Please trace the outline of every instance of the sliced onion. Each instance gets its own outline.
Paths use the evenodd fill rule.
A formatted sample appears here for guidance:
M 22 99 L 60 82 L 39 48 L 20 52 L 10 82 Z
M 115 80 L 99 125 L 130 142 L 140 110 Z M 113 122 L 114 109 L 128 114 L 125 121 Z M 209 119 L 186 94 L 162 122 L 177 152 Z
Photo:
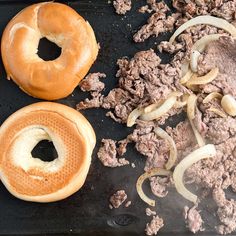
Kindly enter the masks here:
M 184 94 L 182 92 L 178 91 L 175 91 L 171 92 L 168 96 L 168 98 L 173 96 L 178 97 L 182 96 Z
M 197 96 L 195 94 L 191 94 L 188 98 L 187 103 L 187 110 L 188 118 L 191 120 L 195 118 L 195 112 L 197 100 Z
M 137 108 L 133 110 L 129 115 L 127 119 L 127 127 L 132 127 L 135 123 L 138 117 L 142 114 L 143 114 L 143 110 L 145 109 L 142 108 Z
M 201 102 L 204 104 L 207 103 L 213 99 L 215 98 L 220 99 L 222 99 L 223 95 L 217 92 L 213 92 L 209 94 L 204 98 L 205 99 Z
M 199 92 L 199 86 L 197 85 L 190 85 L 187 83 L 186 82 L 185 86 L 194 92 Z M 194 75 L 194 74 L 193 73 L 193 75 Z
M 154 110 L 148 113 L 145 113 L 140 116 L 140 119 L 147 121 L 149 121 L 154 120 L 159 118 L 163 115 L 167 113 L 174 105 L 177 99 L 177 97 L 176 96 L 172 96 L 168 98 L 164 101 L 162 105 L 158 107 Z
M 183 77 L 189 70 L 189 62 L 187 59 L 181 66 L 181 76 Z
M 177 29 L 170 39 L 169 42 L 172 43 L 174 42 L 175 38 L 188 28 L 196 25 L 203 24 L 214 26 L 218 28 L 220 28 L 231 34 L 234 37 L 236 37 L 236 28 L 231 24 L 225 20 L 221 18 L 215 17 L 208 15 L 204 15 L 206 16 L 198 16 L 186 22 Z
M 169 176 L 171 173 L 171 171 L 159 168 L 153 168 L 153 169 L 147 172 L 146 172 L 139 177 L 136 183 L 136 188 L 137 192 L 141 199 L 149 205 L 154 207 L 155 205 L 155 200 L 148 198 L 143 191 L 142 186 L 144 181 L 149 178 L 156 175 L 163 176 Z
M 176 161 L 177 157 L 177 150 L 176 145 L 173 139 L 166 131 L 159 127 L 155 128 L 154 132 L 155 132 L 157 136 L 161 137 L 163 139 L 167 140 L 170 146 L 170 155 L 168 160 L 165 166 L 167 170 L 170 170 L 174 165 Z
M 200 147 L 205 145 L 205 141 L 196 128 L 193 122 L 194 116 L 195 118 L 195 113 L 197 98 L 197 96 L 193 94 L 191 94 L 188 99 L 187 104 L 187 115 L 193 131 L 196 138 L 197 142 Z
M 175 106 L 174 104 L 174 108 L 179 109 L 177 108 L 181 108 L 187 105 L 187 101 L 176 101 Z
M 223 118 L 226 118 L 227 116 L 224 112 L 216 108 L 212 107 L 211 107 L 207 110 L 213 112 Z
M 215 156 L 216 154 L 216 150 L 214 145 L 212 144 L 208 144 L 196 150 L 191 153 L 186 157 L 176 166 L 174 171 L 173 173 L 173 177 L 175 185 L 177 192 L 183 196 L 186 199 L 194 203 L 197 203 L 197 196 L 191 192 L 184 186 L 183 179 L 184 173 L 186 169 L 187 169 L 195 163 L 203 159 L 207 158 L 211 158 Z
M 180 79 L 180 84 L 184 84 L 188 82 L 192 76 L 193 74 L 193 72 L 189 69 L 185 75 Z
M 187 82 L 187 86 L 192 85 L 199 85 L 206 84 L 211 82 L 218 76 L 219 70 L 217 67 L 212 69 L 210 69 L 212 70 L 205 75 L 203 76 L 199 76 L 199 78 L 196 74 L 192 76 L 190 80 Z
M 190 57 L 190 65 L 191 69 L 193 72 L 197 72 L 198 68 L 198 61 L 199 57 L 201 54 L 200 52 L 196 50 L 192 50 Z
M 220 37 L 225 35 L 221 34 L 212 34 L 210 35 L 206 35 L 201 38 L 195 42 L 192 48 L 192 51 L 196 50 L 201 53 L 203 52 L 208 44 L 213 41 L 219 40 Z
M 221 101 L 221 105 L 225 112 L 230 115 L 232 116 L 236 116 L 236 101 L 234 97 L 232 95 L 228 94 L 226 95 L 224 95 Z
M 148 113 L 154 110 L 158 107 L 164 102 L 162 101 L 160 102 L 151 104 L 144 108 L 144 113 Z

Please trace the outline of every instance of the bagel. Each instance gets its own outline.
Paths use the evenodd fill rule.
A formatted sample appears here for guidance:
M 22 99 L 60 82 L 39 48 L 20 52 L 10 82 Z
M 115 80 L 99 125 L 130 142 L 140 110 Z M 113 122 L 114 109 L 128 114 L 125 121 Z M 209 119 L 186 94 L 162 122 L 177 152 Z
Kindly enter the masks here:
M 2 125 L 0 129 L 0 177 L 3 183 L 10 193 L 16 197 L 27 201 L 42 202 L 49 202 L 61 200 L 69 196 L 81 188 L 86 178 L 90 165 L 92 152 L 96 142 L 95 134 L 92 127 L 83 115 L 72 108 L 60 104 L 49 102 L 40 102 L 25 107 L 12 114 Z M 31 152 L 38 142 L 45 139 L 52 141 L 58 154 L 57 158 L 50 162 L 46 162 L 32 156 Z
M 27 7 L 18 13 L 7 25 L 3 33 L 1 44 L 1 52 L 4 66 L 7 74 L 7 78 L 12 80 L 24 91 L 31 96 L 47 100 L 53 100 L 65 97 L 72 93 L 74 89 L 87 73 L 97 56 L 98 52 L 98 45 L 93 30 L 88 22 L 83 19 L 75 10 L 64 4 L 49 2 L 44 2 Z M 44 37 L 61 48 L 61 55 L 54 60 L 49 61 L 45 61 L 38 56 L 38 47 L 40 39 Z

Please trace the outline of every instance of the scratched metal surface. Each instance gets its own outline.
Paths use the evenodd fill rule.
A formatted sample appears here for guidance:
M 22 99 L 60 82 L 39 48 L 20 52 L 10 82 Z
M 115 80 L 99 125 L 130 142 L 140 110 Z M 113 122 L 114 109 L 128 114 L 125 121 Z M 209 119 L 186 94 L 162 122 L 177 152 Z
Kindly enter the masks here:
M 65 200 L 53 203 L 45 204 L 32 203 L 19 200 L 10 195 L 0 183 L 0 234 L 16 235 L 57 234 L 62 235 L 66 234 L 87 235 L 144 235 L 145 224 L 151 219 L 145 216 L 145 205 L 138 197 L 135 188 L 135 181 L 142 172 L 144 164 L 144 158 L 137 153 L 131 144 L 125 157 L 136 165 L 135 170 L 129 166 L 112 169 L 103 167 L 97 159 L 96 154 L 102 138 L 111 138 L 119 140 L 126 137 L 132 130 L 114 122 L 105 116 L 106 111 L 101 109 L 92 109 L 83 112 L 94 127 L 97 135 L 97 145 L 94 151 L 92 163 L 86 183 L 81 190 Z M 98 58 L 90 71 L 95 72 L 99 71 L 108 74 L 105 80 L 106 86 L 105 94 L 118 83 L 115 74 L 117 69 L 116 60 L 123 56 L 131 57 L 138 51 L 152 48 L 156 49 L 156 43 L 169 38 L 170 34 L 165 34 L 157 39 L 152 38 L 143 43 L 135 44 L 132 40 L 133 33 L 144 24 L 149 15 L 137 13 L 137 9 L 146 2 L 142 0 L 134 0 L 132 10 L 124 17 L 116 15 L 112 6 L 107 0 L 96 0 L 92 1 L 80 0 L 67 3 L 89 21 L 94 28 L 97 39 L 101 46 Z M 183 205 L 189 204 L 172 189 L 165 199 L 157 199 L 157 212 L 165 220 L 165 227 L 161 230 L 159 235 L 167 235 L 171 234 L 186 235 L 191 234 L 186 230 L 182 215 Z M 32 98 L 24 93 L 11 81 L 7 81 L 3 66 L 1 61 L 0 66 L 0 119 L 1 123 L 16 110 L 39 100 Z M 0 32 L 2 32 L 6 24 L 15 14 L 33 1 L 0 1 Z M 213 202 L 206 199 L 201 208 L 206 230 L 202 235 L 215 235 L 214 228 L 217 223 L 217 217 L 212 213 L 216 211 Z M 111 193 L 119 189 L 125 189 L 132 204 L 128 209 L 123 207 L 113 210 L 108 209 L 108 199 Z M 64 99 L 57 101 L 73 107 L 88 95 L 76 88 L 72 95 Z M 42 48 L 41 53 L 47 56 L 55 52 L 46 46 Z M 170 59 L 164 54 L 160 55 L 164 63 Z M 169 122 L 177 122 L 173 120 Z

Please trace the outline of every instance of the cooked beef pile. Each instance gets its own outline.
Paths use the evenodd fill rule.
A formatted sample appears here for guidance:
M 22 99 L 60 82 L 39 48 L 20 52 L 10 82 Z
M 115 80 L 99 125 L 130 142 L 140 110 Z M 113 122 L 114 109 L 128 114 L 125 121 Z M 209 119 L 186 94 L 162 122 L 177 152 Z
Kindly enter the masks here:
M 103 139 L 98 157 L 105 167 L 119 167 L 130 164 L 128 160 L 121 157 L 125 154 L 128 143 L 133 143 L 138 152 L 145 157 L 145 172 L 157 167 L 164 168 L 170 156 L 170 144 L 167 139 L 162 138 L 157 135 L 155 128 L 162 125 L 167 133 L 174 141 L 177 151 L 176 167 L 186 156 L 199 148 L 199 142 L 196 131 L 206 144 L 213 144 L 216 150 L 215 157 L 201 160 L 192 165 L 185 172 L 185 184 L 190 183 L 201 186 L 207 193 L 211 195 L 218 208 L 217 213 L 220 224 L 217 228 L 218 233 L 223 234 L 231 233 L 236 230 L 236 200 L 226 198 L 225 190 L 236 191 L 236 120 L 223 105 L 222 97 L 226 95 L 236 99 L 236 41 L 229 32 L 208 24 L 198 24 L 184 30 L 173 43 L 162 41 L 156 48 L 160 54 L 164 51 L 174 55 L 169 63 L 162 63 L 161 59 L 153 49 L 137 52 L 132 59 L 125 57 L 117 60 L 118 70 L 116 75 L 119 79 L 117 87 L 112 89 L 107 96 L 103 95 L 104 84 L 98 79 L 106 76 L 101 73 L 89 74 L 80 84 L 81 90 L 91 92 L 91 98 L 77 104 L 78 110 L 96 107 L 101 107 L 108 110 L 107 115 L 117 122 L 126 124 L 134 110 L 141 112 L 135 119 L 135 125 L 132 133 L 122 140 Z M 139 9 L 140 13 L 147 13 L 151 14 L 146 24 L 139 28 L 132 38 L 136 43 L 145 41 L 150 37 L 158 37 L 159 34 L 173 30 L 195 17 L 202 15 L 210 15 L 224 19 L 236 26 L 236 0 L 229 1 L 225 0 L 213 1 L 198 0 L 194 1 L 178 0 L 173 0 L 173 6 L 177 12 L 172 13 L 164 1 L 147 0 L 147 4 Z M 194 233 L 204 230 L 204 223 L 196 204 L 184 207 L 184 217 L 187 227 Z M 164 177 L 156 176 L 150 178 L 150 187 L 154 195 L 163 198 L 168 194 L 168 189 L 174 187 L 172 176 Z M 221 34 L 218 39 L 208 42 L 197 59 L 197 71 L 191 71 L 187 63 L 191 63 L 193 46 L 199 39 L 212 34 Z M 177 114 L 186 112 L 188 105 L 188 100 L 194 93 L 197 99 L 194 108 L 194 119 L 187 118 L 174 127 L 167 126 L 166 121 L 171 117 Z M 146 214 L 153 217 L 146 227 L 146 235 L 155 235 L 164 224 L 164 220 L 153 211 L 147 207 Z M 159 117 L 151 120 L 145 119 L 143 115 L 161 107 L 166 101 L 178 93 L 175 104 Z M 110 202 L 116 209 L 127 197 L 125 193 L 120 191 L 111 197 Z M 131 1 L 113 1 L 118 13 L 124 14 L 131 6 Z M 188 66 L 188 73 L 192 73 L 187 82 L 182 84 L 181 80 L 186 74 L 182 68 Z M 193 85 L 188 84 L 195 78 L 199 80 L 210 79 L 210 81 Z M 212 74 L 213 69 L 217 69 L 217 73 L 213 79 Z M 229 103 L 229 109 L 236 109 Z M 201 196 L 197 204 L 201 206 Z M 146 113 L 145 109 L 151 109 Z

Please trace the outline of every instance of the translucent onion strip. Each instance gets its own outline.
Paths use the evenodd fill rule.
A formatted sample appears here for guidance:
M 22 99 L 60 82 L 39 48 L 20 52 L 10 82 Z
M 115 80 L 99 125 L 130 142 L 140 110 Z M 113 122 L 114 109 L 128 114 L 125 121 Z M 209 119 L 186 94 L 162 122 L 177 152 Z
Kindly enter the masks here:
M 218 76 L 219 70 L 217 67 L 212 69 L 210 69 L 212 70 L 205 75 L 203 76 L 197 76 L 196 74 L 192 76 L 190 80 L 187 82 L 187 86 L 194 85 L 199 85 L 206 84 L 211 82 Z
M 204 104 L 209 102 L 213 99 L 217 98 L 218 99 L 222 99 L 223 95 L 217 92 L 213 92 L 209 94 L 204 98 L 205 99 L 201 102 Z
M 177 157 L 177 150 L 176 145 L 173 139 L 166 131 L 159 127 L 156 127 L 154 131 L 156 134 L 158 136 L 165 140 L 167 140 L 170 146 L 170 153 L 169 158 L 165 166 L 167 170 L 170 170 L 174 165 L 176 161 Z
M 142 186 L 144 181 L 149 178 L 153 176 L 159 175 L 160 176 L 169 176 L 171 173 L 171 171 L 159 168 L 153 168 L 153 169 L 147 172 L 146 172 L 139 177 L 136 183 L 136 189 L 141 199 L 149 205 L 154 207 L 155 205 L 155 200 L 149 198 L 143 191 Z
M 223 118 L 226 118 L 227 116 L 224 112 L 216 108 L 212 107 L 211 107 L 207 110 L 210 111 L 218 115 Z
M 189 69 L 185 75 L 180 79 L 180 84 L 184 84 L 188 82 L 192 76 L 193 74 L 193 72 Z
M 173 43 L 177 36 L 178 36 L 184 31 L 188 28 L 196 25 L 203 24 L 214 26 L 218 28 L 222 29 L 229 33 L 234 37 L 236 37 L 236 28 L 231 24 L 227 21 L 221 18 L 220 18 L 207 15 L 203 16 L 198 16 L 186 22 L 178 28 L 172 36 L 169 41 L 171 43 Z
M 132 127 L 135 123 L 138 117 L 142 114 L 143 114 L 143 110 L 145 109 L 142 108 L 137 108 L 133 110 L 129 115 L 127 119 L 127 127 Z
M 191 94 L 188 98 L 187 103 L 187 111 L 188 117 L 191 121 L 192 120 L 195 118 L 195 112 L 197 100 L 197 96 L 195 94 Z
M 154 110 L 148 113 L 142 114 L 140 117 L 140 119 L 147 121 L 149 121 L 154 120 L 159 118 L 163 115 L 167 113 L 174 105 L 177 99 L 177 97 L 176 96 L 172 96 L 168 98 L 163 102 L 163 104 L 158 107 Z
M 187 115 L 193 131 L 196 138 L 197 142 L 200 147 L 205 145 L 205 141 L 201 135 L 196 128 L 193 122 L 194 116 L 195 118 L 195 113 L 197 98 L 197 96 L 193 94 L 191 94 L 188 99 L 187 104 Z
M 197 196 L 191 192 L 184 186 L 183 179 L 184 173 L 186 169 L 187 169 L 195 163 L 203 159 L 207 158 L 211 158 L 215 156 L 216 154 L 216 150 L 214 145 L 210 144 L 208 144 L 196 150 L 191 153 L 180 162 L 175 168 L 173 175 L 173 177 L 176 189 L 178 193 L 188 200 L 194 203 L 197 203 Z
M 193 72 L 197 72 L 198 68 L 198 61 L 199 57 L 201 54 L 200 52 L 196 50 L 192 50 L 190 57 L 190 65 L 191 69 Z

